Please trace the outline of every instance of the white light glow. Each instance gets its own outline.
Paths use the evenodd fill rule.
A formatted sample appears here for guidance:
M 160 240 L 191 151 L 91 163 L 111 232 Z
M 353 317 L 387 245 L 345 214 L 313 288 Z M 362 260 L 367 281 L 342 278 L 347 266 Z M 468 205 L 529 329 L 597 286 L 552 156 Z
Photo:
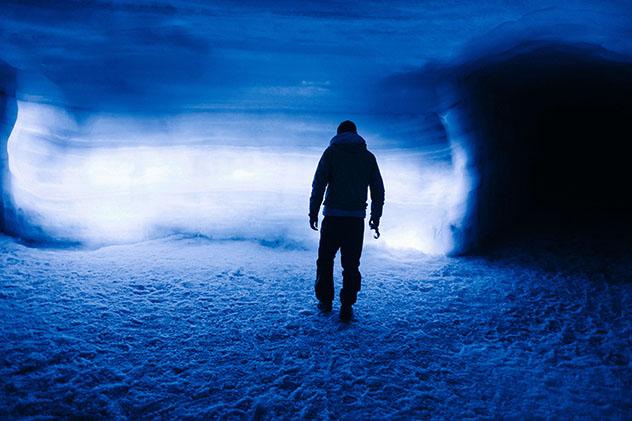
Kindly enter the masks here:
M 52 125 L 51 121 L 60 121 L 60 115 L 39 105 L 22 103 L 9 147 L 13 197 L 16 205 L 26 211 L 32 221 L 53 237 L 72 239 L 96 245 L 140 240 L 175 232 L 195 233 L 218 238 L 248 238 L 264 240 L 284 240 L 315 243 L 317 237 L 307 226 L 308 201 L 313 173 L 328 138 L 323 140 L 321 147 L 272 146 L 264 147 L 188 143 L 154 146 L 99 146 L 99 142 L 82 139 L 64 144 L 56 141 L 62 130 Z M 464 197 L 462 175 L 447 161 L 434 161 L 421 151 L 375 150 L 385 181 L 387 193 L 380 241 L 370 241 L 368 231 L 366 244 L 397 249 L 412 249 L 435 254 L 448 252 L 452 247 L 450 224 L 456 219 Z M 132 132 L 134 139 L 142 138 L 142 132 Z

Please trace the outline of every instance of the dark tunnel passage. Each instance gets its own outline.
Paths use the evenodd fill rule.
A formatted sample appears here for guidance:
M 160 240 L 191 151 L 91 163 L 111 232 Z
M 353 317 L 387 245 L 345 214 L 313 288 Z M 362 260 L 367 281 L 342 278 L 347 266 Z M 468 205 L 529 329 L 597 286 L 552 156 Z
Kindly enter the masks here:
M 595 227 L 623 232 L 630 229 L 632 205 L 629 146 L 632 136 L 632 63 L 596 47 L 560 45 L 536 46 L 530 45 L 514 49 L 503 55 L 477 61 L 462 67 L 454 79 L 459 102 L 455 107 L 462 125 L 467 127 L 471 165 L 479 179 L 472 198 L 466 240 L 469 248 L 496 242 L 520 230 L 564 230 L 571 232 Z

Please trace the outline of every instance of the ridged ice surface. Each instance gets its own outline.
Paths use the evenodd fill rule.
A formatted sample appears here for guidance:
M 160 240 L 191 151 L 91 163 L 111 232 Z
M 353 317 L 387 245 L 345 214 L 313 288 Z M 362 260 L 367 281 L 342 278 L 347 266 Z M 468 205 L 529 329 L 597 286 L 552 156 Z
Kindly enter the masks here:
M 0 417 L 86 415 L 101 417 L 295 418 L 300 417 L 373 419 L 432 416 L 449 417 L 595 417 L 630 418 L 632 414 L 632 287 L 629 256 L 612 257 L 606 264 L 590 257 L 554 256 L 555 250 L 539 244 L 536 252 L 510 250 L 487 257 L 457 258 L 383 255 L 376 249 L 368 249 L 363 261 L 364 282 L 353 322 L 342 325 L 335 312 L 326 316 L 317 312 L 312 294 L 314 251 L 267 246 L 246 242 L 214 242 L 198 238 L 177 238 L 91 250 L 32 249 L 2 237 L 0 241 Z

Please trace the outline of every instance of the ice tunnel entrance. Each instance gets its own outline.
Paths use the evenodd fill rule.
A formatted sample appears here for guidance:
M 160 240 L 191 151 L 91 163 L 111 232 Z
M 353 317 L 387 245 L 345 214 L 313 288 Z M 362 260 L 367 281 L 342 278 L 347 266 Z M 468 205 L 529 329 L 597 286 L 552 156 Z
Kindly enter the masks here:
M 628 149 L 632 133 L 632 62 L 594 46 L 544 45 L 529 45 L 510 50 L 505 54 L 472 62 L 459 69 L 457 88 L 459 101 L 452 111 L 458 118 L 462 133 L 466 133 L 469 158 L 477 185 L 470 204 L 469 225 L 469 248 L 491 239 L 498 239 L 517 229 L 577 228 L 597 224 L 629 226 L 632 207 Z

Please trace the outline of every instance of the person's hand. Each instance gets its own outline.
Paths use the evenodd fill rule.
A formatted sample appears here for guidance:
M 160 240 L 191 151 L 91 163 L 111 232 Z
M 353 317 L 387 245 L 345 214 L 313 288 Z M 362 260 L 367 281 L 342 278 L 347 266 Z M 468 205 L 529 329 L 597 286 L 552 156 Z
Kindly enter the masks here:
M 377 239 L 380 237 L 379 226 L 379 218 L 370 217 L 369 224 L 371 230 L 375 230 L 374 238 Z
M 318 217 L 314 217 L 310 216 L 310 220 L 309 223 L 312 230 L 318 231 Z

